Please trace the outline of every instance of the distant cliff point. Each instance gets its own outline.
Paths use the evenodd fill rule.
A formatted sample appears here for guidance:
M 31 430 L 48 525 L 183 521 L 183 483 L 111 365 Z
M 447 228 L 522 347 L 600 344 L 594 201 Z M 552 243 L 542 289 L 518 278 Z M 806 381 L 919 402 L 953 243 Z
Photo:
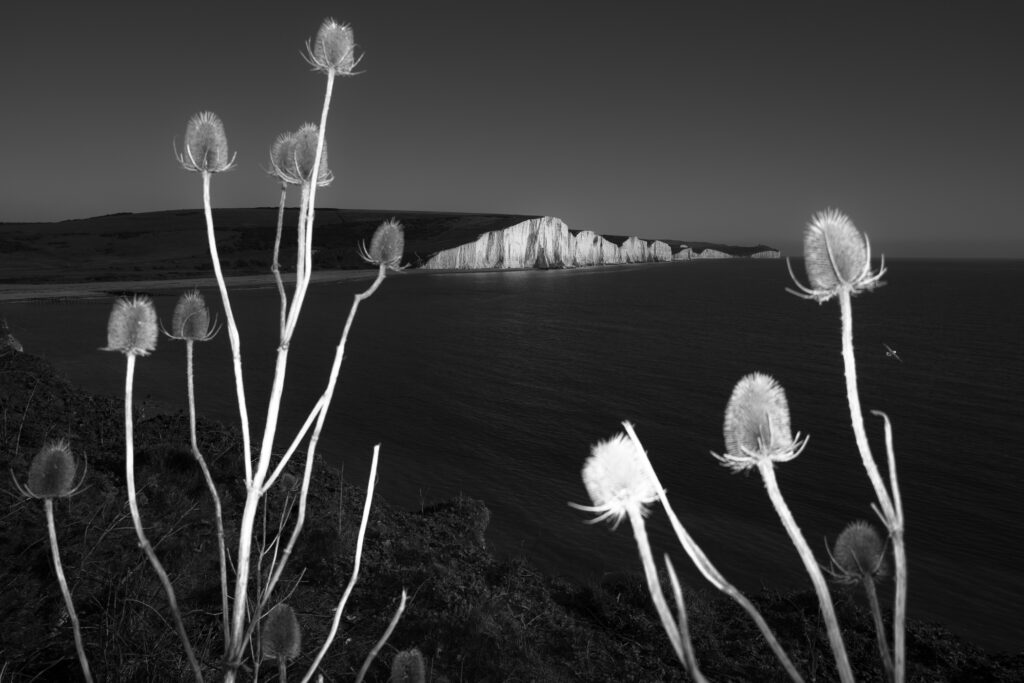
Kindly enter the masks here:
M 340 209 L 317 209 L 314 233 L 314 267 L 320 269 L 355 269 L 368 267 L 358 256 L 358 244 L 369 239 L 381 221 L 394 217 L 406 225 L 405 263 L 416 269 L 564 268 L 589 265 L 736 257 L 778 258 L 778 250 L 768 246 L 740 247 L 709 243 L 598 235 L 588 230 L 572 230 L 559 218 L 523 215 Z M 15 283 L 112 281 L 193 277 L 211 272 L 202 209 L 118 214 L 49 223 L 0 223 L 0 250 L 4 255 L 0 270 L 0 282 Z M 227 275 L 263 274 L 269 271 L 276 231 L 277 208 L 214 209 L 213 214 L 222 265 Z M 297 208 L 286 209 L 280 261 L 284 270 L 292 270 L 295 261 Z

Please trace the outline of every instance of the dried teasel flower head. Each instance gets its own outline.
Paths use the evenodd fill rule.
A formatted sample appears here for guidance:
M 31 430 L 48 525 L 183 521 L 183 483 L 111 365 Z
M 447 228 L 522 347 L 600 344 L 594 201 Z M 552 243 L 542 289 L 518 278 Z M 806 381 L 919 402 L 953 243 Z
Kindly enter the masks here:
M 823 303 L 845 290 L 852 295 L 871 290 L 883 284 L 880 280 L 885 271 L 884 256 L 878 272 L 872 272 L 870 265 L 870 243 L 866 235 L 861 233 L 847 216 L 834 209 L 828 209 L 815 215 L 804 231 L 804 247 L 805 267 L 811 287 L 804 286 L 797 280 L 790 266 L 790 274 L 800 291 L 788 290 L 796 295 Z
M 597 517 L 587 522 L 594 523 L 610 518 L 615 529 L 626 515 L 635 514 L 647 515 L 647 505 L 656 501 L 659 493 L 646 456 L 641 447 L 625 433 L 621 433 L 594 445 L 582 471 L 583 482 L 593 503 L 591 507 L 570 503 L 571 507 L 590 512 L 598 513 Z
M 796 458 L 806 444 L 806 439 L 801 440 L 799 432 L 794 438 L 791 431 L 788 405 L 784 390 L 773 378 L 765 374 L 755 372 L 745 376 L 736 384 L 726 407 L 723 429 L 726 451 L 723 455 L 713 454 L 722 464 L 736 472 L 747 470 L 766 460 L 782 462 Z
M 327 18 L 321 25 L 316 37 L 312 42 L 306 41 L 307 53 L 305 57 L 314 69 L 326 73 L 332 72 L 339 76 L 350 76 L 356 74 L 354 70 L 361 58 L 356 58 L 355 53 L 356 46 L 352 28 L 346 24 L 339 24 L 332 18 Z
M 30 465 L 27 482 L 24 486 L 15 481 L 16 488 L 26 497 L 40 499 L 69 497 L 78 491 L 84 478 L 84 473 L 77 486 L 74 482 L 77 471 L 77 463 L 71 451 L 69 442 L 65 439 L 47 442 L 35 455 Z
M 861 519 L 847 525 L 837 538 L 831 554 L 832 562 L 831 576 L 838 582 L 846 584 L 854 584 L 866 581 L 876 581 L 889 575 L 889 567 L 885 552 L 885 544 L 873 526 Z
M 417 647 L 397 652 L 392 661 L 389 683 L 423 683 L 425 679 L 425 667 L 422 653 Z
M 283 493 L 288 493 L 294 491 L 297 487 L 298 481 L 296 477 L 290 473 L 284 472 L 286 473 L 282 473 L 278 481 L 278 486 Z
M 294 610 L 288 605 L 284 603 L 279 603 L 265 616 L 261 638 L 262 650 L 265 658 L 291 660 L 299 655 L 301 648 L 301 631 Z
M 183 168 L 189 171 L 214 173 L 226 171 L 234 166 L 234 156 L 229 158 L 227 141 L 223 123 L 217 115 L 212 112 L 206 111 L 195 114 L 189 121 L 186 128 L 184 151 L 176 155 Z
M 108 320 L 108 345 L 101 350 L 115 351 L 130 355 L 146 356 L 156 348 L 158 336 L 156 312 L 152 302 L 148 297 L 137 295 L 131 298 L 121 297 L 115 303 Z
M 364 244 L 359 245 L 359 252 L 362 259 L 369 263 L 394 270 L 402 270 L 400 266 L 404 251 L 404 227 L 397 219 L 393 218 L 382 223 L 376 230 L 368 247 Z
M 218 332 L 215 321 L 212 330 L 210 313 L 203 296 L 197 288 L 185 292 L 179 297 L 174 310 L 170 332 L 164 332 L 172 339 L 188 341 L 207 341 L 213 338 Z
M 287 170 L 291 162 L 295 140 L 295 132 L 286 132 L 277 137 L 270 149 L 270 168 L 267 172 L 287 184 L 298 184 L 302 181 L 289 174 Z
M 315 123 L 305 123 L 292 135 L 292 144 L 287 150 L 287 156 L 281 169 L 283 173 L 282 177 L 291 184 L 302 184 L 310 182 L 312 175 L 318 141 L 319 128 Z M 331 183 L 335 178 L 328 165 L 328 148 L 326 138 L 323 142 L 318 177 L 318 186 L 325 186 Z

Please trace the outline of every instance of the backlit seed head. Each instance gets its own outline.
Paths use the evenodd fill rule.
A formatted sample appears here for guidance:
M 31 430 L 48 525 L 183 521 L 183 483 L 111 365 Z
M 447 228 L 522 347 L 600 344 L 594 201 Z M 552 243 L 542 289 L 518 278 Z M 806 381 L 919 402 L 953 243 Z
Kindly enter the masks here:
M 295 132 L 287 132 L 278 136 L 270 150 L 270 160 L 271 168 L 269 172 L 272 175 L 289 184 L 299 184 L 301 181 L 297 178 L 289 174 L 287 170 L 290 166 L 295 140 Z
M 722 464 L 738 472 L 755 466 L 764 459 L 781 462 L 795 458 L 803 448 L 798 435 L 795 440 L 791 431 L 788 405 L 784 390 L 772 377 L 761 373 L 751 373 L 742 378 L 735 386 L 726 408 L 723 429 L 726 451 L 724 455 L 714 455 Z
M 870 267 L 870 243 L 866 235 L 862 234 L 847 216 L 834 209 L 829 209 L 815 215 L 804 231 L 804 247 L 805 267 L 811 287 L 806 287 L 798 282 L 790 269 L 790 273 L 801 292 L 792 292 L 800 296 L 823 303 L 845 289 L 854 295 L 864 291 L 869 291 L 882 284 L 880 280 L 885 271 L 884 260 L 878 271 L 873 273 Z
M 299 655 L 301 648 L 301 631 L 294 610 L 286 604 L 280 603 L 269 611 L 264 621 L 261 639 L 263 654 L 265 658 L 291 660 Z
M 307 41 L 307 60 L 315 69 L 325 73 L 332 72 L 336 75 L 347 76 L 354 74 L 354 70 L 359 60 L 355 55 L 354 33 L 348 24 L 338 24 L 332 17 L 324 20 L 312 45 Z
M 878 580 L 889 575 L 889 567 L 885 552 L 885 545 L 873 526 L 864 521 L 856 521 L 849 524 L 840 534 L 835 543 L 832 555 L 833 567 L 832 575 L 838 582 L 850 584 L 857 583 L 867 580 Z
M 148 297 L 137 295 L 131 298 L 123 297 L 115 302 L 108 320 L 108 343 L 102 350 L 122 352 L 126 355 L 146 356 L 156 348 L 158 335 L 156 312 L 152 302 Z
M 233 157 L 229 158 L 228 147 L 223 124 L 216 114 L 206 111 L 194 115 L 188 122 L 185 135 L 185 150 L 177 156 L 179 161 L 186 170 L 213 173 L 229 170 L 233 165 Z
M 423 683 L 425 679 L 425 668 L 422 654 L 417 647 L 397 652 L 392 662 L 389 683 Z
M 45 444 L 33 458 L 29 471 L 27 489 L 29 495 L 38 498 L 58 498 L 70 496 L 74 491 L 74 481 L 78 465 L 71 453 L 68 441 L 62 439 Z
M 372 264 L 400 271 L 400 266 L 404 250 L 404 228 L 400 222 L 394 218 L 381 224 L 376 230 L 371 240 L 370 246 L 360 245 L 359 250 L 361 257 L 366 261 Z
M 627 514 L 647 514 L 646 506 L 658 499 L 658 490 L 650 471 L 646 455 L 639 446 L 623 432 L 607 440 L 594 445 L 582 471 L 583 483 L 592 501 L 593 506 L 571 505 L 579 509 L 600 514 L 591 523 L 612 519 L 614 529 Z
M 182 294 L 179 298 L 173 313 L 171 331 L 168 336 L 175 339 L 190 341 L 206 341 L 213 337 L 210 327 L 210 314 L 203 296 L 196 288 Z
M 293 134 L 293 144 L 290 151 L 290 156 L 284 168 L 286 174 L 293 180 L 289 182 L 308 183 L 312 177 L 318 140 L 318 125 L 311 123 L 306 123 L 297 131 Z M 324 139 L 321 155 L 318 177 L 318 186 L 327 186 L 333 179 L 333 175 L 328 166 L 328 145 Z

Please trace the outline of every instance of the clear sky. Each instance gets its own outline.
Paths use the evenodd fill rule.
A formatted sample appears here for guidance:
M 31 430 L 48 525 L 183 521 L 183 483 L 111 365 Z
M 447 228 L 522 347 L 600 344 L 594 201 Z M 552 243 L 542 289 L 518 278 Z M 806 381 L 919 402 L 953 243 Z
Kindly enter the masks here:
M 223 119 L 239 168 L 215 178 L 212 202 L 219 207 L 276 205 L 278 187 L 261 171 L 276 135 L 319 118 L 325 77 L 311 71 L 299 53 L 327 15 L 352 25 L 363 56 L 361 75 L 337 83 L 327 130 L 335 183 L 319 195 L 321 207 L 543 214 L 562 217 L 574 230 L 743 244 L 767 243 L 798 254 L 802 227 L 814 212 L 832 205 L 850 214 L 878 250 L 894 255 L 1024 256 L 1024 227 L 1017 204 L 1024 193 L 1024 46 L 1012 3 L 809 3 L 474 1 L 359 2 L 21 2 L 5 8 L 0 28 L 0 221 L 42 221 L 200 206 L 200 179 L 177 168 L 171 150 L 193 112 L 210 109 Z

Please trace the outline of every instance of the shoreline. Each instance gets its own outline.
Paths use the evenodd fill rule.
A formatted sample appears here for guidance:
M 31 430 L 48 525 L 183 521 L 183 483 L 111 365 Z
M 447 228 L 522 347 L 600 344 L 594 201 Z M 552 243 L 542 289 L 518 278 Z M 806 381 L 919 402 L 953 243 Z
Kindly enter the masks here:
M 153 279 L 77 282 L 48 284 L 0 283 L 0 303 L 58 302 L 88 299 L 106 298 L 123 291 L 160 291 L 207 287 L 217 288 L 217 279 L 212 276 L 197 277 L 174 277 L 163 279 Z M 609 264 L 556 269 L 515 268 L 461 269 L 409 269 L 402 271 L 401 275 L 461 275 L 553 270 L 563 271 L 592 270 L 602 268 L 625 268 L 657 265 L 661 263 L 689 263 L 689 261 L 670 261 L 622 264 Z M 378 271 L 374 269 L 335 269 L 315 271 L 311 278 L 311 284 L 337 283 L 373 279 Z M 276 284 L 274 275 L 268 273 L 230 276 L 224 278 L 228 288 L 237 290 L 274 288 Z M 286 285 L 295 283 L 295 273 L 284 273 L 281 278 Z

